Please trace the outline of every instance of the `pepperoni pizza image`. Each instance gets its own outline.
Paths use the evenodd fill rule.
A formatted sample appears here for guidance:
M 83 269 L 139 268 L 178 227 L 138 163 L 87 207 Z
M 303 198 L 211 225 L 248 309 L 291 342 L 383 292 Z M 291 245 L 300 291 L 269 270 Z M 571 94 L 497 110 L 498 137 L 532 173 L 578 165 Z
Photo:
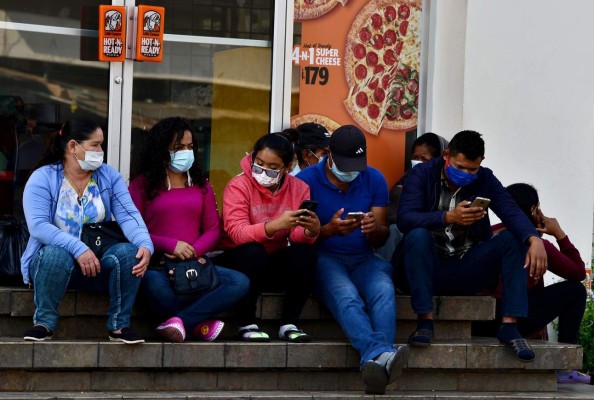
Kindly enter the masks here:
M 419 87 L 421 0 L 372 0 L 360 10 L 353 23 L 347 37 L 344 61 L 346 79 L 350 92 L 344 103 L 346 109 L 353 119 L 367 132 L 377 135 L 381 128 L 394 129 L 407 129 L 417 125 Z
M 297 21 L 305 20 L 314 19 L 318 18 L 332 10 L 336 5 L 340 3 L 344 6 L 349 0 L 295 0 L 294 5 L 294 19 Z
M 300 125 L 304 123 L 310 122 L 318 124 L 323 126 L 331 133 L 341 125 L 329 117 L 323 115 L 310 113 L 308 114 L 296 115 L 291 117 L 290 124 L 290 128 L 295 128 Z

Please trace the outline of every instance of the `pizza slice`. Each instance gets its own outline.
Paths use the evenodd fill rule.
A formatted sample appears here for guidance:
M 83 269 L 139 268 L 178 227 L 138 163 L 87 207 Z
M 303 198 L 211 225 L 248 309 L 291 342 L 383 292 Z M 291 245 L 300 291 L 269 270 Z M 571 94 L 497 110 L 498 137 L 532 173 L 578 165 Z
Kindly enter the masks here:
M 292 116 L 290 120 L 290 127 L 295 128 L 301 124 L 310 122 L 322 125 L 331 133 L 339 127 L 341 127 L 339 123 L 328 117 L 320 114 L 308 113 L 310 114 L 306 114 L 296 115 Z
M 299 21 L 319 18 L 333 9 L 336 5 L 340 4 L 344 6 L 349 0 L 295 0 L 294 5 L 294 20 Z

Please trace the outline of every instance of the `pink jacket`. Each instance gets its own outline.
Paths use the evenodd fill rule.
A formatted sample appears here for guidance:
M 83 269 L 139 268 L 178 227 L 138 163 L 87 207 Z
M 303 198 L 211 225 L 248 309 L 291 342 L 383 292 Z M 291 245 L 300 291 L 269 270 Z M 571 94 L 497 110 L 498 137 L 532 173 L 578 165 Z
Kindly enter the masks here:
M 252 176 L 251 168 L 252 162 L 251 154 L 247 154 L 241 161 L 242 173 L 231 179 L 224 190 L 222 211 L 224 232 L 220 244 L 222 249 L 228 249 L 244 244 L 254 242 L 261 243 L 269 254 L 287 246 L 289 241 L 299 243 L 314 243 L 316 239 L 305 236 L 303 227 L 280 231 L 269 238 L 265 232 L 265 222 L 273 220 L 278 217 L 285 211 L 298 209 L 303 200 L 310 199 L 310 191 L 308 185 L 302 181 L 288 174 L 285 175 L 283 185 L 274 193 L 257 183 Z

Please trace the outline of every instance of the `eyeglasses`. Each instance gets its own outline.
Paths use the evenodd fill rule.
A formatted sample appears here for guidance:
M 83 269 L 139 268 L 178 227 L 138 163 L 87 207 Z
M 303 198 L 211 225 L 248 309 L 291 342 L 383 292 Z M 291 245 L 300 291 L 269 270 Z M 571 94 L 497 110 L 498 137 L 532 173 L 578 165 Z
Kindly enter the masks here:
M 279 175 L 282 170 L 282 168 L 278 170 L 268 169 L 259 166 L 255 164 L 252 164 L 252 172 L 257 174 L 261 174 L 264 172 L 267 176 L 271 178 L 275 178 Z

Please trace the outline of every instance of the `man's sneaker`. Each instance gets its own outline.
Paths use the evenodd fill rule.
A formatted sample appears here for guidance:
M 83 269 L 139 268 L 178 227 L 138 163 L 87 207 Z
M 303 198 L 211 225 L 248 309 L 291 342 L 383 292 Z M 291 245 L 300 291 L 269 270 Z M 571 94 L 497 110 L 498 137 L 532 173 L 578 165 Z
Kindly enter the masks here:
M 366 362 L 362 369 L 362 373 L 366 394 L 384 394 L 386 385 L 393 381 L 402 374 L 402 370 L 407 363 L 409 350 L 407 345 L 397 347 L 394 352 L 386 352 L 382 353 L 373 359 Z
M 311 341 L 311 337 L 307 334 L 292 324 L 288 324 L 280 327 L 279 332 L 279 338 L 285 341 L 295 343 L 305 343 Z
M 181 343 L 185 340 L 186 336 L 184 325 L 181 319 L 177 317 L 172 317 L 158 326 L 156 329 L 156 333 L 162 338 L 168 341 L 173 342 Z
M 42 325 L 35 325 L 26 332 L 24 336 L 24 340 L 29 341 L 40 341 L 49 340 L 52 338 L 53 332 Z
M 589 384 L 592 378 L 588 375 L 580 372 L 576 370 L 570 371 L 557 371 L 557 383 L 578 383 Z
M 218 337 L 222 330 L 225 325 L 223 321 L 217 320 L 206 320 L 196 325 L 191 332 L 193 336 L 205 341 L 214 341 Z
M 128 327 L 120 329 L 121 333 L 116 333 L 112 331 L 109 331 L 109 341 L 115 341 L 122 342 L 128 344 L 134 344 L 145 343 L 144 339 L 137 334 L 134 330 Z

